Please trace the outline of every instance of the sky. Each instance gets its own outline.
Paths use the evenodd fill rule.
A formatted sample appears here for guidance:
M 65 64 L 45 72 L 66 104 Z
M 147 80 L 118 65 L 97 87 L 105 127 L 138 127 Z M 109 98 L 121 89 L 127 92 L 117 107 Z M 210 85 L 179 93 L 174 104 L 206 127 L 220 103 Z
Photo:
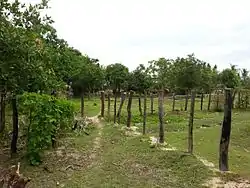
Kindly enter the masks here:
M 98 58 L 101 64 L 107 65 L 113 63 L 121 63 L 127 66 L 131 70 L 135 69 L 139 64 L 147 64 L 148 61 L 157 59 L 161 57 L 170 58 L 183 57 L 188 54 L 195 53 L 196 57 L 213 65 L 217 64 L 219 69 L 227 68 L 232 64 L 238 65 L 238 68 L 250 68 L 250 0 L 245 0 L 162 0 L 71 0 L 51 0 L 50 5 L 51 9 L 48 12 L 55 22 L 54 26 L 57 30 L 60 37 L 66 40 L 68 44 L 86 54 L 92 58 Z M 39 2 L 39 0 L 22 0 L 22 2 L 32 3 Z

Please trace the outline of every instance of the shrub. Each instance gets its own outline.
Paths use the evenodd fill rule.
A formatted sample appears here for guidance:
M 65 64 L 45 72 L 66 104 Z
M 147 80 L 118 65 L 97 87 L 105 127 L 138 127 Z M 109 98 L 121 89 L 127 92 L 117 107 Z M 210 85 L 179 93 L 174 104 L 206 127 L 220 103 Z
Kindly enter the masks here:
M 73 120 L 74 114 L 74 107 L 72 103 L 66 100 L 56 98 L 52 96 L 43 94 L 30 93 L 26 93 L 19 97 L 20 111 L 22 112 L 27 116 L 29 121 L 27 129 L 28 132 L 27 137 L 27 155 L 32 165 L 38 165 L 41 161 L 41 157 L 40 155 L 42 151 L 50 147 L 55 140 L 57 135 L 62 131 L 67 130 L 71 128 L 71 124 Z

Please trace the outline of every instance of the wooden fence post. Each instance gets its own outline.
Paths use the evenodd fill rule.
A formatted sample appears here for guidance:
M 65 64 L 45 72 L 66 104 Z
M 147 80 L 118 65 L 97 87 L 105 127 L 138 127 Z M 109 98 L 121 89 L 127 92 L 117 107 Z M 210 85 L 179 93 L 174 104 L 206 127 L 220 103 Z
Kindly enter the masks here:
M 105 96 L 104 91 L 101 91 L 101 117 L 104 117 L 105 101 Z
M 116 112 L 117 98 L 117 90 L 115 90 L 114 97 L 114 125 L 116 122 Z
M 151 115 L 153 115 L 154 111 L 154 97 L 152 93 L 151 93 L 150 97 L 151 105 Z
M 195 91 L 192 91 L 191 96 L 191 106 L 189 120 L 189 124 L 188 128 L 189 126 L 188 137 L 188 152 L 192 154 L 193 152 L 193 126 L 194 114 L 195 102 L 195 98 L 196 94 Z
M 122 92 L 121 95 L 121 100 L 117 115 L 118 119 L 118 124 L 120 124 L 121 113 L 122 109 L 126 96 L 124 92 Z
M 81 98 L 81 117 L 84 117 L 84 93 L 82 91 Z
M 131 125 L 131 117 L 132 119 L 131 111 L 132 103 L 133 91 L 130 91 L 128 102 L 127 109 L 128 116 L 127 117 L 127 127 L 130 127 Z
M 176 110 L 175 109 L 175 94 L 174 92 L 172 97 L 173 101 L 172 106 L 172 111 Z
M 164 119 L 163 121 L 164 115 L 163 103 L 164 99 L 164 91 L 162 90 L 159 91 L 158 101 L 158 105 L 159 113 L 158 111 L 159 119 L 159 141 L 160 143 L 164 143 Z
M 203 103 L 204 97 L 204 93 L 202 91 L 201 97 L 201 101 L 200 106 L 201 112 L 203 109 Z
M 210 90 L 209 94 L 208 103 L 208 112 L 210 110 L 211 102 L 211 95 L 212 95 Z
M 232 110 L 232 94 L 231 89 L 225 89 L 225 96 L 224 113 L 224 117 L 221 132 L 220 146 L 219 159 L 219 170 L 222 171 L 227 171 L 229 170 L 228 159 L 228 151 L 230 139 L 231 129 Z
M 108 99 L 108 112 L 107 113 L 108 117 L 108 121 L 110 121 L 110 109 L 111 105 L 110 96 L 110 92 L 108 92 L 108 97 L 107 95 Z
M 187 111 L 188 105 L 188 99 L 189 97 L 188 90 L 186 91 L 185 104 L 185 111 Z
M 139 110 L 140 116 L 142 116 L 142 112 L 141 99 L 141 94 L 139 93 L 138 101 L 139 103 Z
M 145 90 L 144 97 L 144 109 L 143 124 L 143 134 L 146 134 L 146 123 L 147 109 L 147 93 Z

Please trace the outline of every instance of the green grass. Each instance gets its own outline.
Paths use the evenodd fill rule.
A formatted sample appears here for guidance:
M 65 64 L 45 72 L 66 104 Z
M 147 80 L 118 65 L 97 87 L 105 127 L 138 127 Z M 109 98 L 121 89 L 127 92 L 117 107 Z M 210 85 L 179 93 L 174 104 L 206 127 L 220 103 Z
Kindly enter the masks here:
M 221 130 L 221 123 L 223 119 L 223 112 L 211 112 L 207 111 L 207 99 L 204 100 L 203 112 L 200 109 L 200 99 L 196 99 L 195 109 L 194 132 L 194 152 L 215 164 L 217 169 L 218 163 L 219 142 Z M 244 176 L 250 177 L 250 129 L 250 112 L 242 110 L 233 110 L 232 121 L 232 131 L 229 152 L 229 160 L 230 170 L 231 170 Z M 187 131 L 189 112 L 179 111 L 172 112 L 172 99 L 165 99 L 164 104 L 164 109 L 166 114 L 164 118 L 166 139 L 168 142 L 182 151 L 187 150 Z M 148 135 L 158 135 L 158 112 L 157 105 L 158 107 L 157 99 L 154 99 L 154 107 L 155 111 L 153 115 L 150 114 L 150 101 L 148 98 L 147 103 L 147 113 L 148 111 L 147 120 L 146 131 Z M 138 98 L 133 98 L 132 109 L 132 125 L 135 125 L 139 127 L 139 131 L 142 132 L 142 117 L 139 113 L 138 102 Z M 121 123 L 126 125 L 127 115 L 127 101 L 126 99 L 122 111 Z M 184 108 L 184 100 L 176 100 L 176 109 Z M 111 116 L 113 112 L 113 101 L 111 101 Z M 206 128 L 200 128 L 205 125 L 210 127 Z M 118 99 L 117 110 L 119 106 L 119 101 Z M 105 106 L 107 109 L 107 100 Z M 143 106 L 143 98 L 141 101 Z
M 170 187 L 168 188 L 202 187 L 201 185 L 211 174 L 208 169 L 201 164 L 194 156 L 187 155 L 182 152 L 170 152 L 162 151 L 156 148 L 150 148 L 148 142 L 140 137 L 125 137 L 118 128 L 108 125 L 104 129 L 101 151 L 96 159 L 97 163 L 91 168 L 75 174 L 70 181 L 66 182 L 66 187 L 104 187 L 134 187 L 138 188 L 149 187 Z
M 187 147 L 187 129 L 189 112 L 179 111 L 172 112 L 172 102 L 169 98 L 164 101 L 165 115 L 164 119 L 165 125 L 165 139 L 168 144 L 177 148 L 177 151 L 162 151 L 156 148 L 150 148 L 148 141 L 149 136 L 158 136 L 158 122 L 157 101 L 155 98 L 154 103 L 155 112 L 152 116 L 150 113 L 150 100 L 147 101 L 148 111 L 146 130 L 147 136 L 131 137 L 124 136 L 120 130 L 121 125 L 115 128 L 111 123 L 105 125 L 102 133 L 100 144 L 100 148 L 95 154 L 95 158 L 90 158 L 93 154 L 94 140 L 98 135 L 97 129 L 93 129 L 89 136 L 82 134 L 78 135 L 74 133 L 63 136 L 60 143 L 59 151 L 47 151 L 44 156 L 44 162 L 41 166 L 35 167 L 29 166 L 21 157 L 10 160 L 3 156 L 6 152 L 0 152 L 0 166 L 9 166 L 17 163 L 20 159 L 22 164 L 21 172 L 33 179 L 31 186 L 48 188 L 56 187 L 56 182 L 60 182 L 58 187 L 121 187 L 184 187 L 202 187 L 202 185 L 212 174 L 204 165 L 193 156 L 185 154 Z M 199 101 L 195 104 L 194 137 L 194 154 L 198 155 L 215 164 L 217 169 L 218 164 L 219 142 L 221 129 L 220 125 L 223 119 L 223 113 L 219 112 L 209 112 L 205 110 L 201 111 Z M 244 177 L 250 178 L 250 111 L 237 111 L 233 111 L 232 130 L 229 152 L 229 162 L 230 170 Z M 100 112 L 100 101 L 98 98 L 85 101 L 85 114 L 92 117 Z M 142 118 L 139 113 L 138 106 L 138 99 L 134 98 L 132 108 L 132 125 L 137 125 L 142 133 Z M 122 110 L 121 124 L 126 124 L 127 113 L 126 110 L 127 102 L 126 100 Z M 176 108 L 180 110 L 184 104 L 184 100 L 180 100 L 176 102 Z M 80 112 L 80 99 L 72 100 Z M 113 111 L 113 100 L 110 107 Z M 105 105 L 107 113 L 107 100 Z M 204 102 L 206 107 L 207 102 L 206 99 Z M 116 107 L 119 108 L 119 100 Z M 203 129 L 202 126 L 209 126 Z M 47 167 L 52 170 L 47 171 Z

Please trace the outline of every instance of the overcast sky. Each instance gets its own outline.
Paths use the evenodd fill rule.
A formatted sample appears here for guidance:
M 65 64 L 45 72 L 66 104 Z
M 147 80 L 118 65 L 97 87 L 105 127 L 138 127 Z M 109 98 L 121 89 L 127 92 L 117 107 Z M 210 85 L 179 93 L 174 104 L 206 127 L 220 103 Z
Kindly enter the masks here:
M 124 64 L 132 70 L 140 63 L 146 63 L 150 60 L 157 59 L 160 57 L 173 58 L 193 53 L 200 59 L 204 60 L 212 64 L 217 64 L 220 69 L 228 67 L 230 63 L 250 69 L 250 0 L 182 0 L 75 0 L 51 0 L 50 4 L 51 8 L 49 13 L 55 21 L 55 26 L 60 37 L 66 40 L 72 46 L 93 58 L 98 58 L 103 65 L 120 62 Z M 21 0 L 27 2 L 39 2 L 39 0 Z

